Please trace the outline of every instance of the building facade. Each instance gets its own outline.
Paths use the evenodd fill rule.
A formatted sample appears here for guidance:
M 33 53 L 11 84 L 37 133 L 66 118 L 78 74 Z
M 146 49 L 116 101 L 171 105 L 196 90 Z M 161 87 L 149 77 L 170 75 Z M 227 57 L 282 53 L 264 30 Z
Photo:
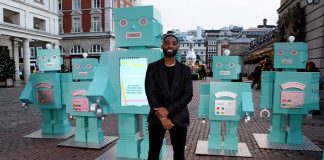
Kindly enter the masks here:
M 19 72 L 23 73 L 24 80 L 28 80 L 30 73 L 30 68 L 31 64 L 35 61 L 37 50 L 45 48 L 45 45 L 49 43 L 53 45 L 53 47 L 58 47 L 60 38 L 59 34 L 58 25 L 58 15 L 57 8 L 58 6 L 57 1 L 47 0 L 7 0 L 5 1 L 0 1 L 0 49 L 4 54 L 8 54 L 14 58 L 16 67 L 16 80 L 20 79 L 19 78 Z
M 241 36 L 243 28 L 242 27 L 234 26 L 230 26 L 228 27 L 224 27 L 219 30 L 206 30 L 205 33 L 206 39 L 205 37 L 206 55 L 205 60 L 207 68 L 207 69 L 211 69 L 212 62 L 213 56 L 221 56 L 224 54 L 224 50 L 227 49 L 229 49 L 230 43 L 237 39 Z
M 74 57 L 81 57 L 82 53 L 87 53 L 91 57 L 99 57 L 100 53 L 106 51 L 110 51 L 115 49 L 115 38 L 113 25 L 112 12 L 112 8 L 127 7 L 132 6 L 135 2 L 135 1 L 128 0 L 62 0 L 58 0 L 59 26 L 59 31 L 62 38 L 60 48 L 65 60 L 65 64 L 67 68 L 70 68 L 70 59 Z
M 200 64 L 201 65 L 205 64 L 205 58 L 206 54 L 204 30 L 199 26 L 197 26 L 197 30 L 190 30 L 186 32 L 182 32 L 178 30 L 172 30 L 171 32 L 176 35 L 179 41 L 179 48 L 178 52 L 180 53 L 181 57 L 181 62 L 184 63 L 186 62 L 186 57 L 190 48 L 190 43 L 192 43 L 193 47 L 196 57 L 196 64 Z

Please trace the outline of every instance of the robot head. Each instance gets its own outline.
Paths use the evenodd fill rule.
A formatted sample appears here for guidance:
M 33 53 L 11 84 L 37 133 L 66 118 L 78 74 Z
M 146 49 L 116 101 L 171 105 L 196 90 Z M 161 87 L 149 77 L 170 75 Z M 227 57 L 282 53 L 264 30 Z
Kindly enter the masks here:
M 214 56 L 213 59 L 213 64 L 212 68 L 213 72 L 213 78 L 216 79 L 228 79 L 232 80 L 239 79 L 239 76 L 241 72 L 241 61 L 239 56 Z
M 42 72 L 51 71 L 57 71 L 61 70 L 61 66 L 63 63 L 63 59 L 64 58 L 60 57 L 60 50 L 58 49 L 45 49 L 41 50 L 38 50 L 37 53 L 37 57 L 36 61 L 38 68 L 39 66 L 39 71 L 44 71 Z
M 305 69 L 306 64 L 308 57 L 308 45 L 307 43 L 299 42 L 282 42 L 280 43 L 275 43 L 274 46 L 274 68 L 291 69 Z
M 73 79 L 80 79 L 92 80 L 94 76 L 94 69 L 98 64 L 98 60 L 94 58 L 80 58 L 78 59 L 72 59 L 72 73 Z
M 156 48 L 160 47 L 161 42 L 162 32 L 161 16 L 159 12 L 152 6 L 135 6 L 137 7 L 119 8 L 114 9 L 114 20 L 115 24 L 116 42 L 116 47 L 123 48 L 136 47 L 141 46 L 145 47 Z

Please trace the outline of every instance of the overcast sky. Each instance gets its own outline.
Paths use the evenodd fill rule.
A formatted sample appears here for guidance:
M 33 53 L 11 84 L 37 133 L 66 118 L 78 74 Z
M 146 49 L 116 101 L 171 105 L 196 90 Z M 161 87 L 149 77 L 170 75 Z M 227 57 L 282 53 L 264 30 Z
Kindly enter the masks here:
M 245 29 L 259 25 L 263 23 L 262 21 L 265 17 L 268 21 L 267 25 L 275 25 L 278 18 L 277 10 L 280 5 L 280 0 L 143 0 L 140 2 L 144 5 L 153 5 L 161 12 L 162 16 L 163 32 L 173 29 L 178 29 L 181 31 L 186 31 L 196 29 L 198 25 L 205 29 L 219 29 L 226 26 L 232 25 L 241 26 Z

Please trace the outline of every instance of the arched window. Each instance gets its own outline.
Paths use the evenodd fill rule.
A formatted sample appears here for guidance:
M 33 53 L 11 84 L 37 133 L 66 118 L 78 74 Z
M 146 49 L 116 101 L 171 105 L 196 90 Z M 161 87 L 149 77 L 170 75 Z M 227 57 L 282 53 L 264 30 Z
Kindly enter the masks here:
M 90 50 L 89 53 L 99 53 L 103 51 L 103 49 L 100 45 L 96 44 L 97 45 L 93 45 Z
M 74 47 L 72 48 L 70 53 L 84 53 L 84 50 L 81 46 L 77 45 L 76 46 L 72 46 Z
M 65 49 L 61 46 L 59 46 L 60 52 L 61 53 L 65 53 Z

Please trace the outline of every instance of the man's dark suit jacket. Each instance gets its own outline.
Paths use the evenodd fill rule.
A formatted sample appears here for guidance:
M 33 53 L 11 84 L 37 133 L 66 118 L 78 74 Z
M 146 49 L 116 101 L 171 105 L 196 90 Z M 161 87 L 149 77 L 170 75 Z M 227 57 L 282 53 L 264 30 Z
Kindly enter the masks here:
M 157 124 L 161 123 L 155 114 L 154 108 L 165 107 L 169 112 L 168 118 L 176 125 L 182 127 L 189 125 L 189 113 L 187 105 L 191 100 L 193 95 L 192 80 L 191 75 L 191 71 L 189 67 L 177 61 L 175 67 L 173 79 L 172 84 L 170 89 L 167 74 L 166 67 L 163 59 L 154 62 L 149 64 L 147 69 L 145 81 L 145 89 L 149 105 L 151 109 L 148 116 L 148 124 Z

